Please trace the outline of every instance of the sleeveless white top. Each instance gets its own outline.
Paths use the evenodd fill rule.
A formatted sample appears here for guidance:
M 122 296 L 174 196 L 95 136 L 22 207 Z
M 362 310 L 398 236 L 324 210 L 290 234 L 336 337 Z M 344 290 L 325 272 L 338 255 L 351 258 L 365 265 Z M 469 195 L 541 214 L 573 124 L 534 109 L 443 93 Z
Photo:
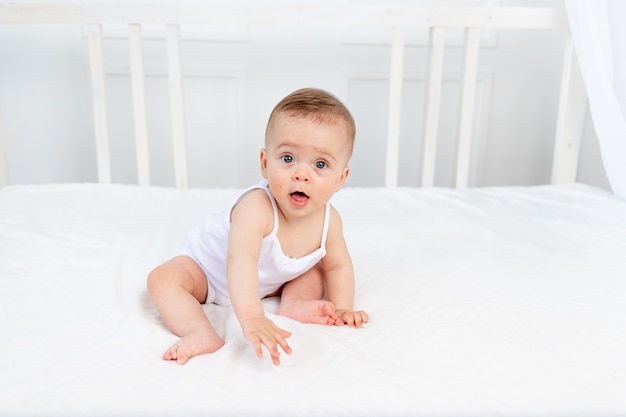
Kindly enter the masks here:
M 326 204 L 325 216 L 321 236 L 321 244 L 319 248 L 309 254 L 299 258 L 292 258 L 285 254 L 277 237 L 278 227 L 278 209 L 275 201 L 269 190 L 267 181 L 263 180 L 258 184 L 247 189 L 237 198 L 231 206 L 216 218 L 212 216 L 202 225 L 188 234 L 182 254 L 190 257 L 196 261 L 206 275 L 209 287 L 207 303 L 212 302 L 225 306 L 231 305 L 230 298 L 228 293 L 226 273 L 226 262 L 231 212 L 235 205 L 249 192 L 256 189 L 263 189 L 267 194 L 272 204 L 274 219 L 274 226 L 270 234 L 263 238 L 261 250 L 258 262 L 259 290 L 259 297 L 262 298 L 277 291 L 283 284 L 301 275 L 316 265 L 326 254 L 325 246 L 330 216 L 330 203 Z

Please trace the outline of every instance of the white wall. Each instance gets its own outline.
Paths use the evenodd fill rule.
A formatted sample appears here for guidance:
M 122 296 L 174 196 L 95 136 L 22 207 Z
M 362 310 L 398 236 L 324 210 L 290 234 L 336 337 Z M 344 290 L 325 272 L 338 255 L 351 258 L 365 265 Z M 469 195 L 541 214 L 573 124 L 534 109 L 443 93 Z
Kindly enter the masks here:
M 220 186 L 245 186 L 259 179 L 258 158 L 267 118 L 274 104 L 286 94 L 305 85 L 329 89 L 345 101 L 357 120 L 357 138 L 349 186 L 382 185 L 386 125 L 387 77 L 389 61 L 388 33 L 375 31 L 346 33 L 342 30 L 291 28 L 227 28 L 226 35 L 188 30 L 183 32 L 186 115 L 191 187 Z M 96 175 L 86 47 L 83 28 L 53 26 L 1 27 L 0 32 L 0 116 L 8 158 L 8 179 L 10 183 L 36 183 L 96 181 Z M 538 31 L 531 35 L 512 30 L 483 33 L 483 50 L 480 61 L 471 185 L 539 184 L 549 182 L 564 32 Z M 130 183 L 136 181 L 126 42 L 115 37 L 119 28 L 106 28 L 107 85 L 110 103 L 109 115 L 114 182 Z M 165 46 L 157 29 L 145 33 L 144 49 L 153 183 L 173 186 L 173 170 L 170 158 Z M 410 33 L 405 62 L 400 173 L 401 185 L 412 185 L 418 182 L 422 105 L 426 32 Z M 450 33 L 447 42 L 453 46 L 446 51 L 440 132 L 441 136 L 436 185 L 451 185 L 454 152 L 455 116 L 458 105 L 458 87 L 462 56 L 459 33 Z M 591 125 L 587 122 L 579 181 L 607 187 Z M 518 1 L 476 1 L 472 4 L 532 5 L 561 6 L 561 1 Z M 414 0 L 415 4 L 434 3 Z

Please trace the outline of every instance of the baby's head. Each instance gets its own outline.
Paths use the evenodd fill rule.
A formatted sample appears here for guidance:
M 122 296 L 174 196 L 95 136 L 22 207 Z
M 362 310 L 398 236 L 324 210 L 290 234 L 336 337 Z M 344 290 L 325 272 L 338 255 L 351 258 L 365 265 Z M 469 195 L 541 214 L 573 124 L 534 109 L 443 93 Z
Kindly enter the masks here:
M 283 98 L 274 108 L 270 115 L 265 134 L 265 146 L 267 149 L 272 137 L 272 129 L 276 121 L 279 117 L 300 118 L 322 125 L 342 125 L 345 131 L 345 136 L 337 139 L 346 140 L 347 162 L 352 154 L 356 130 L 354 120 L 348 109 L 333 95 L 321 89 L 309 88 L 305 88 L 296 91 Z

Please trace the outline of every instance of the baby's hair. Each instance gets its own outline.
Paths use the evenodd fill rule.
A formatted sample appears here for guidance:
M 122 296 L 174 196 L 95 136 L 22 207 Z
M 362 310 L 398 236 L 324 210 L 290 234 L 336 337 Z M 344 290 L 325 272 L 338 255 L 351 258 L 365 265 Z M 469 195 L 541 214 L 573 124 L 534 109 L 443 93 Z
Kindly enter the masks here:
M 279 102 L 274 108 L 270 115 L 266 129 L 265 138 L 267 142 L 271 127 L 275 119 L 279 114 L 283 114 L 289 117 L 302 117 L 318 123 L 332 123 L 343 122 L 347 130 L 347 134 L 350 144 L 350 153 L 351 155 L 356 131 L 354 119 L 349 111 L 339 99 L 333 95 L 323 90 L 314 88 L 303 88 L 288 95 Z

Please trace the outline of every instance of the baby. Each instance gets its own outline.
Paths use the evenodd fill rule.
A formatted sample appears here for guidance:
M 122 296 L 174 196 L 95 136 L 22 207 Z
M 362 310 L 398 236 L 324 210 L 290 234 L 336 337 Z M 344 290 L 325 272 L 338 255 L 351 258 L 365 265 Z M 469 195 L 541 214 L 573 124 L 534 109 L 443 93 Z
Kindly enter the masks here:
M 212 219 L 189 235 L 182 254 L 155 268 L 148 276 L 148 291 L 165 324 L 181 339 L 166 351 L 162 358 L 184 364 L 193 356 L 216 351 L 224 345 L 224 341 L 215 331 L 200 304 L 211 302 L 225 306 L 232 305 L 245 337 L 253 346 L 258 357 L 262 357 L 262 345 L 268 350 L 275 365 L 280 363 L 278 345 L 287 355 L 293 352 L 286 340 L 291 334 L 266 317 L 261 298 L 281 295 L 278 314 L 306 323 L 340 326 L 360 327 L 369 320 L 366 312 L 354 310 L 354 270 L 343 235 L 341 218 L 329 201 L 335 192 L 341 189 L 350 171 L 348 163 L 352 153 L 355 134 L 354 120 L 345 106 L 331 94 L 317 89 L 302 89 L 292 93 L 279 102 L 270 115 L 265 134 L 265 148 L 260 151 L 260 166 L 264 181 L 246 190 L 219 219 Z

